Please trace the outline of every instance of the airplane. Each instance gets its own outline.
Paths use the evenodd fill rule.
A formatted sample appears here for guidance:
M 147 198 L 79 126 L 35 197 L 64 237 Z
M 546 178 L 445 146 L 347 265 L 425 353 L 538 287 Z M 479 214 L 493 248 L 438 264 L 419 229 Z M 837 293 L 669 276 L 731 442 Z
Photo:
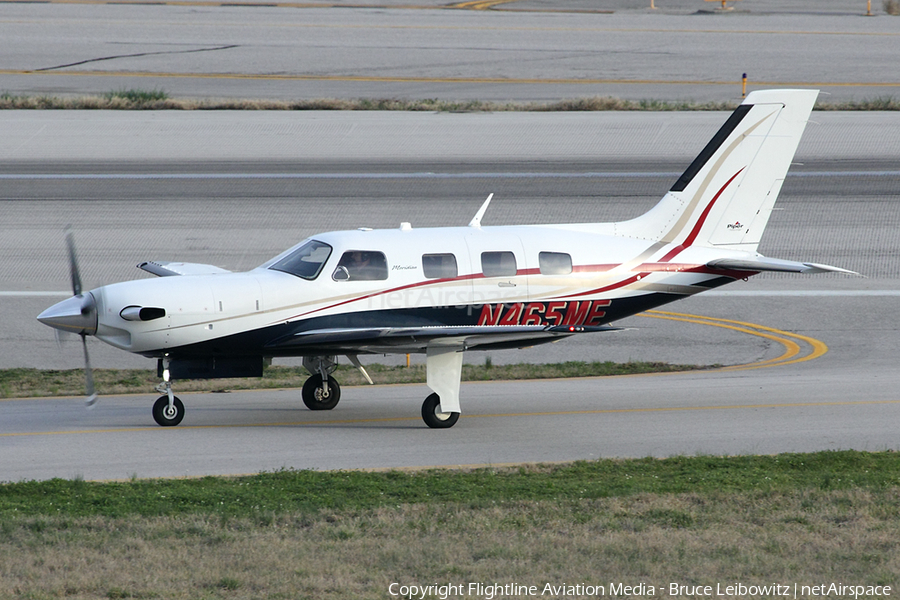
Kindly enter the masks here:
M 277 357 L 300 357 L 309 374 L 300 395 L 310 410 L 332 410 L 338 404 L 342 390 L 333 375 L 339 356 L 344 356 L 372 383 L 358 356 L 368 354 L 425 353 L 428 395 L 421 407 L 422 419 L 430 428 L 452 428 L 461 413 L 459 391 L 464 351 L 530 347 L 571 336 L 615 330 L 614 321 L 766 271 L 797 273 L 852 272 L 838 267 L 764 257 L 756 251 L 818 94 L 818 90 L 767 90 L 750 92 L 655 207 L 634 219 L 614 223 L 482 226 L 492 195 L 487 197 L 467 227 L 415 228 L 403 222 L 398 229 L 335 231 L 312 236 L 248 272 L 235 273 L 207 264 L 148 261 L 137 266 L 159 278 L 126 281 L 83 291 L 71 232 L 67 233 L 73 296 L 45 310 L 36 319 L 50 327 L 81 334 L 85 356 L 87 404 L 96 400 L 85 337 L 91 335 L 115 347 L 157 360 L 161 396 L 153 403 L 152 416 L 160 426 L 177 426 L 186 414 L 183 402 L 173 394 L 173 380 L 261 376 L 267 360 Z

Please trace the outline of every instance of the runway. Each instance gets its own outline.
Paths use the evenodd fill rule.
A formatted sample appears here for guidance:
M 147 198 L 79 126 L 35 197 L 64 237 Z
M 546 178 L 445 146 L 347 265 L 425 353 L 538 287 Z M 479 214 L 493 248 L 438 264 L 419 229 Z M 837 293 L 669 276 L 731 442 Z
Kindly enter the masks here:
M 562 461 L 608 457 L 692 454 L 760 454 L 854 448 L 862 450 L 898 449 L 895 423 L 900 415 L 900 401 L 895 392 L 895 374 L 855 368 L 852 377 L 837 367 L 843 361 L 836 357 L 814 364 L 752 371 L 462 385 L 464 415 L 453 429 L 438 432 L 423 426 L 417 412 L 426 392 L 424 386 L 391 386 L 345 389 L 340 406 L 326 415 L 302 409 L 297 390 L 183 395 L 188 411 L 184 424 L 167 430 L 151 424 L 146 397 L 103 397 L 100 407 L 87 413 L 77 400 L 57 399 L 0 402 L 4 426 L 0 438 L 4 459 L 0 468 L 0 480 L 60 477 L 98 479 L 252 473 L 283 468 L 336 469 L 426 467 Z
M 165 430 L 152 425 L 150 406 L 157 394 L 101 398 L 98 408 L 86 412 L 80 399 L 0 400 L 0 480 L 79 476 L 90 479 L 248 473 L 283 468 L 392 468 L 573 460 L 607 456 L 664 456 L 683 453 L 763 453 L 841 448 L 896 449 L 898 325 L 895 316 L 900 288 L 900 210 L 895 149 L 889 144 L 871 146 L 871 131 L 889 137 L 896 121 L 891 114 L 855 115 L 819 114 L 785 184 L 760 250 L 771 256 L 830 263 L 860 271 L 867 278 L 763 276 L 665 307 L 678 315 L 637 316 L 620 323 L 626 331 L 579 337 L 536 349 L 491 353 L 492 361 L 643 360 L 753 366 L 675 375 L 582 380 L 462 384 L 463 417 L 453 430 L 429 431 L 418 416 L 426 386 L 345 387 L 341 404 L 329 414 L 311 413 L 301 406 L 298 390 L 183 395 L 188 414 L 180 427 Z M 133 265 L 148 259 L 208 262 L 232 269 L 249 269 L 314 231 L 362 226 L 395 227 L 403 220 L 419 227 L 467 222 L 487 193 L 497 194 L 487 217 L 491 224 L 619 219 L 645 211 L 661 196 L 726 115 L 597 115 L 529 121 L 529 117 L 410 115 L 392 121 L 393 133 L 372 139 L 367 119 L 348 114 L 318 122 L 319 136 L 307 133 L 296 161 L 279 158 L 298 146 L 277 127 L 238 118 L 231 125 L 258 130 L 244 145 L 214 144 L 218 160 L 166 162 L 157 158 L 184 131 L 216 130 L 197 118 L 159 113 L 128 115 L 131 126 L 112 121 L 129 147 L 130 131 L 140 131 L 146 162 L 131 161 L 128 151 L 103 146 L 109 130 L 91 115 L 34 114 L 0 114 L 15 132 L 0 147 L 7 157 L 17 147 L 21 157 L 0 169 L 4 321 L 0 339 L 2 366 L 79 367 L 81 360 L 78 338 L 55 342 L 52 332 L 35 321 L 33 316 L 65 294 L 68 279 L 61 227 L 72 222 L 87 286 L 143 276 Z M 150 362 L 92 342 L 95 366 L 151 368 Z M 379 142 L 391 148 L 379 161 L 337 160 L 341 147 L 355 147 L 360 156 Z M 47 130 L 68 131 L 83 119 L 94 126 L 67 144 L 54 144 Z M 321 115 L 284 116 L 309 133 Z M 469 146 L 467 161 L 440 152 Z M 644 137 L 648 133 L 653 147 L 666 149 L 651 159 Z M 555 120 L 565 139 L 547 141 Z M 329 148 L 318 161 L 309 158 L 317 147 Z M 268 148 L 268 161 L 255 156 L 259 147 Z M 566 147 L 557 154 L 546 153 L 554 143 Z M 468 360 L 482 362 L 485 355 L 470 353 Z M 344 130 L 339 144 L 331 132 Z
M 895 68 L 896 22 L 873 1 L 874 18 L 863 18 L 866 5 L 827 0 L 811 3 L 756 0 L 748 8 L 716 12 L 711 6 L 688 0 L 660 0 L 657 10 L 650 10 L 650 0 L 582 0 L 487 3 L 493 10 L 459 10 L 479 3 L 407 2 L 388 1 L 343 3 L 239 2 L 3 2 L 0 21 L 0 89 L 11 94 L 58 95 L 102 94 L 117 90 L 161 90 L 177 98 L 267 99 L 376 98 L 555 102 L 559 99 L 610 96 L 629 99 L 723 101 L 740 98 L 742 74 L 748 74 L 751 89 L 797 86 L 823 88 L 831 102 L 880 98 L 898 94 L 900 87 Z

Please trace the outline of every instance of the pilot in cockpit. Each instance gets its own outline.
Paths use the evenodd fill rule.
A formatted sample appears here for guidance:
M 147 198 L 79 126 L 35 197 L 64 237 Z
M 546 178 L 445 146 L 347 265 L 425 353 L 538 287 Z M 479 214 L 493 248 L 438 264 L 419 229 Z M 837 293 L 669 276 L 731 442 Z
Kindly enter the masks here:
M 346 279 L 351 281 L 372 280 L 377 280 L 384 279 L 382 272 L 387 270 L 380 263 L 385 262 L 373 259 L 372 252 L 352 250 L 344 253 L 337 267 L 336 273 L 340 272 L 342 269 L 346 271 Z M 335 279 L 343 279 L 340 276 Z

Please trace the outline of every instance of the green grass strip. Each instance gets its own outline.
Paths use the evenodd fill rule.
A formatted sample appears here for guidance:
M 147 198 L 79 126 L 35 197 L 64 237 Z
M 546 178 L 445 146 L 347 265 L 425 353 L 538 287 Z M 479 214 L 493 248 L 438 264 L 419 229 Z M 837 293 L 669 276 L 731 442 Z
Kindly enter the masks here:
M 710 368 L 706 366 L 688 365 L 676 365 L 658 362 L 590 362 L 572 361 L 563 363 L 494 365 L 487 359 L 483 365 L 464 365 L 462 377 L 463 381 L 474 381 L 587 377 L 683 371 Z M 0 369 L 0 398 L 44 397 L 49 396 L 78 396 L 84 393 L 84 375 L 82 370 L 45 370 L 29 368 Z M 303 367 L 271 366 L 266 368 L 262 378 L 246 378 L 178 381 L 176 387 L 179 392 L 293 388 L 300 388 L 310 375 Z M 151 393 L 160 381 L 155 370 L 125 369 L 95 369 L 93 372 L 97 390 L 102 395 L 140 393 Z M 376 384 L 424 383 L 426 379 L 425 366 L 420 364 L 409 367 L 372 364 L 365 367 Z M 334 375 L 342 385 L 350 386 L 367 384 L 361 374 L 352 366 L 340 365 Z
M 582 461 L 568 464 L 462 470 L 434 470 L 417 472 L 307 471 L 286 470 L 233 478 L 169 479 L 98 483 L 74 480 L 27 481 L 0 485 L 0 519 L 16 516 L 120 517 L 131 516 L 167 516 L 192 514 L 251 519 L 274 514 L 359 510 L 423 503 L 452 503 L 471 508 L 481 508 L 498 503 L 516 501 L 570 502 L 642 494 L 670 494 L 691 493 L 714 498 L 727 493 L 779 493 L 801 489 L 835 490 L 858 489 L 883 490 L 900 485 L 900 454 L 889 452 L 827 451 L 815 453 L 725 457 L 711 456 Z
M 495 102 L 474 100 L 460 101 L 433 99 L 404 100 L 387 98 L 271 100 L 263 99 L 240 99 L 236 100 L 172 98 L 163 90 L 122 89 L 101 94 L 73 97 L 22 95 L 7 93 L 0 94 L 0 109 L 81 110 L 257 110 L 276 111 L 333 110 L 465 112 L 505 112 L 632 111 L 732 111 L 739 103 L 734 101 L 672 101 L 647 99 L 629 100 L 612 97 L 595 97 L 568 99 L 551 102 Z M 900 111 L 900 101 L 891 96 L 868 99 L 835 102 L 819 101 L 814 110 L 869 111 Z

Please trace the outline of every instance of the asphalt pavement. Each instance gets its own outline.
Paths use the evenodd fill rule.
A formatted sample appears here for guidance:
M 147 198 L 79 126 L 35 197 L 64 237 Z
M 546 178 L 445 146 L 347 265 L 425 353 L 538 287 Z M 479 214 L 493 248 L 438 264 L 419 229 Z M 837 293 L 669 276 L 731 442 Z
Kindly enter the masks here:
M 626 320 L 624 332 L 571 339 L 537 349 L 492 353 L 492 362 L 636 359 L 741 366 L 689 374 L 604 379 L 462 385 L 463 418 L 453 430 L 428 430 L 417 416 L 425 386 L 346 387 L 341 404 L 330 414 L 313 414 L 301 407 L 297 390 L 186 395 L 187 418 L 177 429 L 153 426 L 149 408 L 156 394 L 102 398 L 98 408 L 86 412 L 79 398 L 0 401 L 0 480 L 79 476 L 90 479 L 242 473 L 281 468 L 389 468 L 699 453 L 734 454 L 835 449 L 896 450 L 898 328 L 895 316 L 900 288 L 900 122 L 895 113 L 814 113 L 760 249 L 769 256 L 834 264 L 859 271 L 864 277 L 762 275 L 670 306 L 678 315 L 645 315 Z M 146 276 L 133 265 L 148 259 L 206 262 L 247 270 L 316 231 L 413 222 L 413 227 L 466 224 L 487 193 L 496 193 L 485 223 L 600 222 L 635 216 L 653 205 L 727 117 L 724 113 L 453 113 L 3 111 L 0 115 L 0 240 L 0 367 L 76 368 L 82 362 L 78 338 L 58 339 L 33 316 L 66 295 L 68 276 L 62 230 L 72 224 L 87 286 Z M 227 7 L 214 2 L 49 4 L 4 3 L 0 15 L 0 90 L 14 94 L 76 95 L 134 88 L 159 89 L 183 98 L 424 98 L 535 101 L 602 95 L 636 99 L 736 101 L 740 98 L 740 73 L 748 72 L 750 87 L 820 87 L 830 102 L 896 95 L 896 19 L 877 6 L 868 18 L 865 3 L 740 0 L 727 12 L 700 0 L 660 0 L 655 11 L 637 0 L 487 2 L 451 10 L 431 0 L 418 3 L 434 10 L 408 10 L 409 2 L 363 0 L 364 8 L 303 8 L 296 3 Z M 149 361 L 91 342 L 95 366 L 150 368 Z
M 895 97 L 900 83 L 895 66 L 900 17 L 888 16 L 878 1 L 873 2 L 873 17 L 866 17 L 867 2 L 732 0 L 730 10 L 718 10 L 720 3 L 697 0 L 659 0 L 657 10 L 650 9 L 651 0 L 481 2 L 454 5 L 488 10 L 446 10 L 454 3 L 378 1 L 361 7 L 314 7 L 301 3 L 223 3 L 198 0 L 185 2 L 3 3 L 0 15 L 0 91 L 15 94 L 71 96 L 129 90 L 162 91 L 173 97 L 203 99 L 425 99 L 536 102 L 602 96 L 639 100 L 690 101 L 733 101 L 742 95 L 742 76 L 747 73 L 749 90 L 778 87 L 814 87 L 830 94 L 822 100 L 837 102 Z M 411 5 L 435 10 L 406 10 Z

